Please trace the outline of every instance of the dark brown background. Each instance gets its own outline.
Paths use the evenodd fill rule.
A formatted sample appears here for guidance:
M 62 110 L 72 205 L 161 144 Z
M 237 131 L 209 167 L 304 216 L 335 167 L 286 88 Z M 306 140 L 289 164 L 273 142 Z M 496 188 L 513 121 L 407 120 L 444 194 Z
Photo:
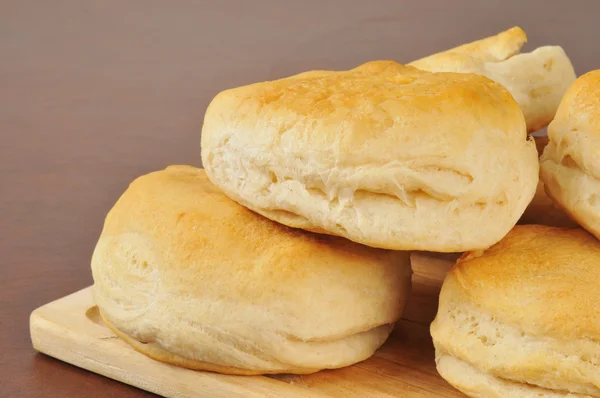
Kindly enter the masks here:
M 529 33 L 528 50 L 543 44 L 561 44 L 572 59 L 578 73 L 600 67 L 600 54 L 598 50 L 600 1 L 477 1 L 329 1 L 325 0 L 295 1 L 166 1 L 123 0 L 99 1 L 61 0 L 47 1 L 0 1 L 0 397 L 65 397 L 146 396 L 142 392 L 34 353 L 28 335 L 28 315 L 34 308 L 91 284 L 89 260 L 106 212 L 131 180 L 141 174 L 175 163 L 199 165 L 199 138 L 204 111 L 211 97 L 224 88 L 274 78 L 313 68 L 349 68 L 374 58 L 407 61 L 518 25 Z

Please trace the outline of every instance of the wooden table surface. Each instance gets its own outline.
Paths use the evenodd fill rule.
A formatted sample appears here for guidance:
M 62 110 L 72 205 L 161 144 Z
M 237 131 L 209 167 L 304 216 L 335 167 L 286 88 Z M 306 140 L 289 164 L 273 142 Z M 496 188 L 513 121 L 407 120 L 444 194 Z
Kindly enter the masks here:
M 141 397 L 150 395 L 35 353 L 29 339 L 28 316 L 34 308 L 91 284 L 89 260 L 106 212 L 131 180 L 140 174 L 178 163 L 200 165 L 199 137 L 205 108 L 212 97 L 222 89 L 251 82 L 276 78 L 313 68 L 349 68 L 372 59 L 410 60 L 518 25 L 526 30 L 530 39 L 526 49 L 545 44 L 561 44 L 572 59 L 578 74 L 600 67 L 598 47 L 600 4 L 597 0 L 549 1 L 452 1 L 440 0 L 355 2 L 339 0 L 272 1 L 114 0 L 95 1 L 63 0 L 46 1 L 0 0 L 0 397 Z

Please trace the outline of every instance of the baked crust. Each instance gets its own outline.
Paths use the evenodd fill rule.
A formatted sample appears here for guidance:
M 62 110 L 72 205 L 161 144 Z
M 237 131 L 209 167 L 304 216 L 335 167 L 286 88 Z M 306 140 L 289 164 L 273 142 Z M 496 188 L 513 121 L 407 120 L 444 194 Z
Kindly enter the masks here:
M 338 237 L 318 235 L 277 224 L 235 203 L 211 184 L 203 170 L 187 166 L 174 166 L 137 178 L 109 212 L 92 258 L 95 300 L 107 324 L 136 349 L 155 359 L 186 367 L 235 374 L 290 373 L 309 373 L 322 369 L 346 366 L 366 359 L 386 340 L 396 321 L 401 317 L 410 289 L 411 274 L 408 253 L 369 248 Z
M 529 53 L 520 53 L 521 47 L 528 41 L 525 33 L 520 27 L 514 27 L 496 35 L 463 45 L 414 61 L 408 64 L 424 70 L 435 72 L 448 72 L 473 73 L 485 76 L 503 85 L 517 101 L 525 116 L 528 132 L 534 132 L 546 126 L 552 121 L 563 95 L 576 78 L 575 72 L 570 60 L 562 48 L 558 46 L 542 46 Z
M 349 71 L 314 71 L 275 81 L 259 83 L 222 92 L 211 103 L 206 113 L 202 134 L 202 160 L 211 181 L 233 200 L 269 218 L 289 226 L 341 236 L 366 245 L 388 249 L 454 252 L 488 247 L 502 238 L 516 223 L 534 194 L 538 180 L 538 159 L 534 143 L 527 140 L 522 112 L 508 91 L 485 77 L 471 74 L 431 73 L 390 61 L 373 61 Z
M 547 396 L 600 396 L 600 313 L 597 306 L 600 301 L 600 243 L 582 228 L 561 228 L 542 226 L 516 226 L 503 240 L 486 251 L 466 253 L 449 272 L 442 286 L 438 312 L 431 328 L 440 374 L 458 388 L 472 396 L 490 396 L 489 391 L 512 391 L 507 397 L 528 396 L 548 390 Z M 521 390 L 532 393 L 519 395 Z M 472 371 L 472 377 L 465 376 Z M 461 372 L 461 362 L 465 365 Z
M 582 76 L 569 88 L 562 101 L 555 118 L 548 128 L 549 143 L 545 148 L 541 158 L 540 176 L 544 183 L 547 194 L 579 224 L 597 237 L 600 237 L 600 212 L 599 208 L 600 188 L 600 159 L 597 154 L 600 149 L 600 71 L 591 71 Z

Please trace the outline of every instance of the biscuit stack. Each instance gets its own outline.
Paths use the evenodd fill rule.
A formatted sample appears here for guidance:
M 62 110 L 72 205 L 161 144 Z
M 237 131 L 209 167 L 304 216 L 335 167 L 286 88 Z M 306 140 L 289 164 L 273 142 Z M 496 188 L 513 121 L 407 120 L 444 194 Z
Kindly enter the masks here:
M 204 169 L 176 165 L 135 180 L 109 213 L 92 259 L 95 297 L 105 323 L 129 344 L 152 358 L 188 368 L 234 374 L 307 373 L 346 366 L 369 358 L 385 341 L 402 314 L 410 292 L 410 251 L 464 252 L 442 286 L 438 314 L 431 328 L 439 374 L 460 390 L 474 397 L 600 396 L 600 298 L 594 286 L 600 281 L 600 242 L 582 229 L 557 227 L 579 224 L 600 238 L 600 184 L 596 180 L 596 131 L 600 132 L 600 74 L 592 72 L 577 79 L 568 57 L 560 47 L 545 46 L 530 53 L 518 54 L 527 37 L 519 28 L 404 65 L 391 61 L 373 61 L 347 71 L 316 71 L 228 90 L 216 95 L 205 113 L 201 149 Z M 528 134 L 549 124 L 549 145 L 537 145 Z

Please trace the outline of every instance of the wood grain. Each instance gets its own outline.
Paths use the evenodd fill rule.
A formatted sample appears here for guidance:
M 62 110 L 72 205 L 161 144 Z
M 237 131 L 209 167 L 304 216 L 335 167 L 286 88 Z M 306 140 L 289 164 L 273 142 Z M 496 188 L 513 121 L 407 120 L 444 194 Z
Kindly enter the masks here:
M 411 302 L 412 314 L 418 314 L 420 308 L 426 309 L 426 314 L 416 321 L 405 319 L 399 323 L 385 345 L 371 358 L 358 364 L 341 369 L 321 371 L 311 375 L 236 376 L 188 370 L 155 361 L 134 350 L 111 332 L 102 322 L 92 297 L 90 287 L 36 309 L 30 317 L 30 331 L 33 345 L 36 350 L 87 370 L 160 395 L 175 398 L 208 397 L 316 397 L 395 397 L 400 396 L 409 398 L 432 397 L 458 397 L 463 396 L 447 384 L 436 372 L 433 357 L 433 350 L 428 328 L 430 309 L 436 306 L 439 289 L 447 270 L 454 261 L 422 253 L 412 255 L 411 261 L 414 269 L 413 290 L 419 298 L 419 302 Z M 420 283 L 426 279 L 427 284 Z
M 563 45 L 579 74 L 600 67 L 600 52 L 594 50 L 593 38 L 600 37 L 600 2 L 593 0 L 562 1 L 506 0 L 498 3 L 475 0 L 386 1 L 308 0 L 297 2 L 274 0 L 169 1 L 159 0 L 48 1 L 4 0 L 0 4 L 0 254 L 0 396 L 25 398 L 102 397 L 147 397 L 151 394 L 57 361 L 32 350 L 28 329 L 29 314 L 37 307 L 92 284 L 88 262 L 106 213 L 130 181 L 139 175 L 174 163 L 199 165 L 199 138 L 205 106 L 219 90 L 242 84 L 279 77 L 313 68 L 348 68 L 372 59 L 412 60 L 519 24 L 530 35 L 527 50 L 545 44 Z

